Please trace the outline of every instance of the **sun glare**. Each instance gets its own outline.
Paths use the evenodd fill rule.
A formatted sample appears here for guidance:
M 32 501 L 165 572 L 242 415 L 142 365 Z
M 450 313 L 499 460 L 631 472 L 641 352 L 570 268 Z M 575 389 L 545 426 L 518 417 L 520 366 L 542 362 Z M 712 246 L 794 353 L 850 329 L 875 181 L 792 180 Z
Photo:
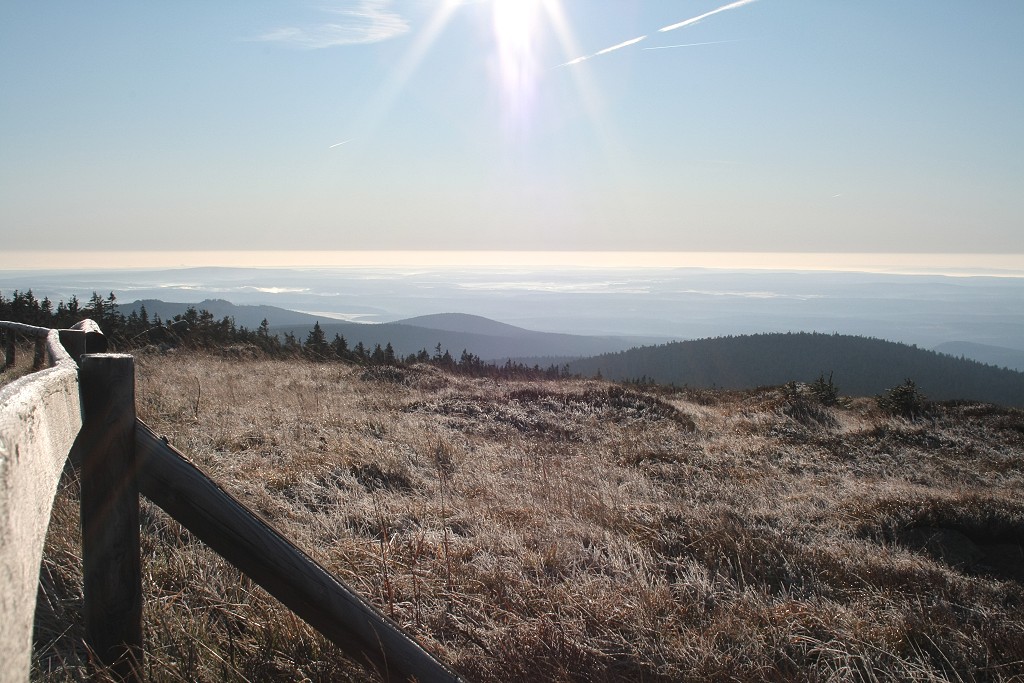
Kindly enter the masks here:
M 540 74 L 539 47 L 541 36 L 541 18 L 544 13 L 546 0 L 492 0 L 493 24 L 501 83 L 506 101 L 507 112 L 517 120 L 526 115 L 531 105 L 537 80 Z
M 522 51 L 529 48 L 531 37 L 535 33 L 542 3 L 542 0 L 493 0 L 493 15 L 494 27 L 497 39 L 503 48 Z

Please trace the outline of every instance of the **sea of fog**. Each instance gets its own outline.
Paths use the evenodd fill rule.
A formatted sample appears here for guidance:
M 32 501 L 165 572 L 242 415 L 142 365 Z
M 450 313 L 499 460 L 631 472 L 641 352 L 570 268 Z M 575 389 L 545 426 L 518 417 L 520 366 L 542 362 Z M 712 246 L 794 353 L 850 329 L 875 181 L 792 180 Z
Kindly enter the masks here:
M 308 267 L 211 267 L 131 269 L 127 268 L 0 270 L 0 293 L 32 289 L 35 295 L 57 301 L 74 295 L 85 301 L 94 292 L 116 295 L 119 304 L 148 299 L 193 303 L 220 298 L 236 304 L 266 304 L 332 318 L 372 323 L 388 322 L 425 314 L 457 312 L 479 315 L 533 330 L 581 334 L 650 336 L 670 340 L 764 332 L 809 331 L 863 335 L 932 348 L 953 342 L 968 342 L 1024 351 L 1024 277 L 1018 272 L 994 270 L 965 272 L 865 272 L 852 269 L 840 270 L 646 266 L 574 265 L 429 264 L 388 266 Z

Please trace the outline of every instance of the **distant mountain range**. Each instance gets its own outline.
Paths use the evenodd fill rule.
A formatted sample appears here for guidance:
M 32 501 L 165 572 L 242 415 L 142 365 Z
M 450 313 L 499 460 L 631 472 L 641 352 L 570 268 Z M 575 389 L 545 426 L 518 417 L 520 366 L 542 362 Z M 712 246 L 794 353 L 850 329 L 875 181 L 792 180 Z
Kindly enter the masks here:
M 258 328 L 265 318 L 271 326 L 308 326 L 310 329 L 319 318 L 309 314 L 267 305 L 238 305 L 222 299 L 206 299 L 197 303 L 189 303 L 167 302 L 155 299 L 146 299 L 118 305 L 119 312 L 127 316 L 134 310 L 139 312 L 144 305 L 150 319 L 157 315 L 163 320 L 168 320 L 179 314 L 184 314 L 190 306 L 198 311 L 206 310 L 219 320 L 228 317 L 234 319 L 236 325 L 245 327 L 251 330 Z
M 251 305 L 229 313 L 239 325 L 255 328 L 264 316 L 273 325 L 303 324 L 268 309 L 246 319 L 246 312 L 265 304 L 327 318 L 372 323 L 394 322 L 427 313 L 460 312 L 483 316 L 528 329 L 579 335 L 644 336 L 678 340 L 770 332 L 811 331 L 880 338 L 932 348 L 944 343 L 967 342 L 1024 351 L 1024 277 L 907 275 L 866 272 L 774 271 L 710 268 L 444 267 L 218 268 L 39 270 L 0 271 L 0 291 L 32 289 L 38 299 L 88 301 L 91 292 L 116 293 L 119 304 L 137 299 L 194 302 L 215 308 L 201 300 L 222 300 Z M 975 349 L 965 355 L 986 362 L 1002 363 Z
M 932 399 L 973 399 L 1024 407 L 1024 373 L 1010 369 L 1024 367 L 1024 352 L 983 344 L 951 343 L 941 345 L 941 353 L 900 343 L 849 335 L 809 333 L 770 333 L 673 342 L 651 337 L 573 335 L 533 331 L 475 315 L 452 313 L 425 315 L 377 325 L 346 322 L 266 305 L 237 305 L 215 298 L 193 304 L 145 300 L 119 306 L 126 315 L 144 305 L 151 319 L 155 314 L 166 320 L 191 308 L 209 311 L 215 318 L 232 317 L 236 324 L 255 330 L 265 318 L 274 334 L 292 333 L 302 341 L 318 321 L 329 341 L 338 333 L 353 347 L 360 341 L 369 349 L 390 343 L 399 357 L 425 350 L 433 354 L 438 344 L 457 358 L 463 350 L 499 364 L 510 358 L 533 364 L 568 364 L 571 372 L 620 380 L 645 378 L 662 383 L 705 387 L 742 388 L 812 380 L 831 373 L 844 395 L 875 395 L 910 378 Z M 967 358 L 982 358 L 989 365 Z
M 792 380 L 809 382 L 824 374 L 826 378 L 831 374 L 842 393 L 849 395 L 877 395 L 909 378 L 931 399 L 971 399 L 1015 406 L 1024 406 L 1024 373 L 958 358 L 904 344 L 848 335 L 804 333 L 775 333 L 694 340 L 646 347 L 574 361 L 569 364 L 570 371 L 587 376 L 599 374 L 608 379 L 619 380 L 647 378 L 656 382 L 697 387 L 742 388 L 783 384 Z
M 175 303 L 149 299 L 118 306 L 125 316 L 145 306 L 149 318 L 159 315 L 164 321 L 183 313 L 190 307 L 211 312 L 215 319 L 233 318 L 236 325 L 256 330 L 265 318 L 273 334 L 291 333 L 302 341 L 317 321 L 329 340 L 336 334 L 342 335 L 352 348 L 359 342 L 371 349 L 377 344 L 383 346 L 390 343 L 397 354 L 405 356 L 426 349 L 432 353 L 438 344 L 458 357 L 464 349 L 486 361 L 503 362 L 510 358 L 536 357 L 556 362 L 663 342 L 665 338 L 636 336 L 593 336 L 540 332 L 528 330 L 479 316 L 454 313 L 425 315 L 389 323 L 371 324 L 348 322 L 266 305 L 236 305 L 220 299 L 210 299 L 195 303 Z
M 590 336 L 532 331 L 473 315 L 450 313 L 422 316 L 394 322 L 373 325 L 338 321 L 320 321 L 320 326 L 330 341 L 338 333 L 348 341 L 350 347 L 359 342 L 370 348 L 377 344 L 383 346 L 390 342 L 397 355 L 408 355 L 425 349 L 432 353 L 439 343 L 442 351 L 449 350 L 457 359 L 464 349 L 478 356 L 483 360 L 501 363 L 509 359 L 536 357 L 558 362 L 568 358 L 577 358 L 626 349 L 665 340 L 647 337 Z M 306 335 L 309 328 L 281 327 L 271 326 L 272 331 Z

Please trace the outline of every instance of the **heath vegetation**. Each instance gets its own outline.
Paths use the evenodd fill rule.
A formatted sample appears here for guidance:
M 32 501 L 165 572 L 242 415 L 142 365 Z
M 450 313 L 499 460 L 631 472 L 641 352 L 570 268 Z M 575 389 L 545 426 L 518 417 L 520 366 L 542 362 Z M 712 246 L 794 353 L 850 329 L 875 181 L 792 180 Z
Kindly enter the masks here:
M 841 398 L 831 380 L 746 391 L 673 390 L 584 379 L 511 379 L 462 375 L 434 366 L 378 367 L 267 358 L 237 359 L 201 350 L 137 355 L 137 396 L 140 416 L 219 482 L 471 681 L 634 681 L 893 680 L 1009 681 L 1024 678 L 1024 412 L 975 403 L 936 403 L 906 418 L 873 400 Z M 374 679 L 158 509 L 142 503 L 147 673 L 152 681 L 341 681 Z M 42 681 L 82 680 L 89 669 L 80 631 L 81 581 L 76 478 L 69 470 L 57 498 L 41 574 L 33 677 Z

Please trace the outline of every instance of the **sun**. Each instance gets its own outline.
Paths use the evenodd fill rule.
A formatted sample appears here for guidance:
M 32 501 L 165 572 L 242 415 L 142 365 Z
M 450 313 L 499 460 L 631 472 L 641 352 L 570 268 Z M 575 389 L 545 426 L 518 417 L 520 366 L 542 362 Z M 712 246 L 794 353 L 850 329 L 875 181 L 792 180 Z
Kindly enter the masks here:
M 492 19 L 497 58 L 498 75 L 504 96 L 506 112 L 517 120 L 529 114 L 537 82 L 542 72 L 540 59 L 549 6 L 555 0 L 492 0 Z
M 536 37 L 538 30 L 538 24 L 545 0 L 493 0 L 493 23 L 496 40 L 502 48 L 514 51 L 522 51 L 528 49 L 531 43 Z

